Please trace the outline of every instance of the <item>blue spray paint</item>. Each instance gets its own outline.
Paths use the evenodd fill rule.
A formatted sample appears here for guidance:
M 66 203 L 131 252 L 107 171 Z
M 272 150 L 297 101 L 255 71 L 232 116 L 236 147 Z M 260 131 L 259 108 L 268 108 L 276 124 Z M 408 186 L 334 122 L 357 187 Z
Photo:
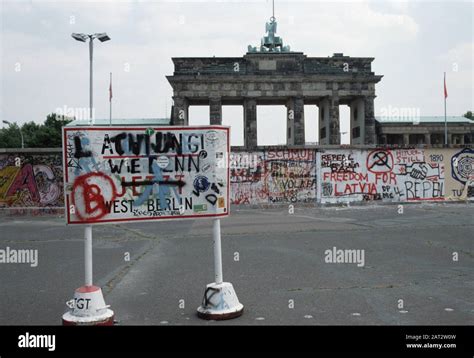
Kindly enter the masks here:
M 74 172 L 76 177 L 84 173 L 88 173 L 92 171 L 98 172 L 100 171 L 100 167 L 97 163 L 93 155 L 88 157 L 82 157 L 78 158 L 78 167 L 77 165 Z M 90 144 L 90 140 L 86 137 L 81 137 L 81 140 L 80 138 L 82 148 L 86 148 Z
M 163 209 L 162 205 L 165 205 L 167 198 L 171 197 L 172 191 L 177 200 L 178 198 L 181 205 L 182 205 L 181 197 L 176 187 L 170 187 L 169 185 L 157 184 L 147 185 L 145 189 L 141 194 L 134 202 L 134 206 L 140 206 L 144 204 L 147 200 L 152 199 L 157 195 L 160 203 L 160 208 Z M 160 182 L 164 181 L 162 170 L 157 164 L 156 161 L 153 161 L 152 166 L 155 181 Z M 156 194 L 156 191 L 156 185 L 158 186 Z

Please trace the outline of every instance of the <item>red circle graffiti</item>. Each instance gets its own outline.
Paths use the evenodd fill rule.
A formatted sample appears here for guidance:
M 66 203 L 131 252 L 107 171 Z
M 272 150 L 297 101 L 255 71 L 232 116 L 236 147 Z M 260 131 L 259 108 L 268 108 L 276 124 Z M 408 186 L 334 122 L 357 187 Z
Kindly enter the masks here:
M 110 202 L 114 201 L 117 195 L 115 184 L 111 178 L 103 173 L 93 172 L 77 177 L 74 182 L 71 197 L 72 203 L 76 209 L 76 216 L 82 221 L 96 221 L 107 215 L 107 210 L 101 188 L 96 184 L 89 184 L 90 179 L 99 178 L 106 181 L 108 185 L 110 185 L 112 196 Z M 82 198 L 84 202 L 84 213 L 81 213 L 76 204 L 76 191 L 82 188 Z
M 375 150 L 371 152 L 367 155 L 366 166 L 367 170 L 373 173 L 387 173 L 393 171 L 394 161 L 392 153 L 388 150 Z

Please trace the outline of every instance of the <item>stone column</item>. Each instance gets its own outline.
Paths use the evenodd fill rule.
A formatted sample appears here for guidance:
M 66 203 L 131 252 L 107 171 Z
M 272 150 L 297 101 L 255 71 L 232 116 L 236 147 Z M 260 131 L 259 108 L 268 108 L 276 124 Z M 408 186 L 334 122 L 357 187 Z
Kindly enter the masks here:
M 430 146 L 431 144 L 431 136 L 428 132 L 426 135 L 426 133 L 424 134 L 425 138 L 425 144 Z
M 360 98 L 350 101 L 350 144 L 355 145 L 359 145 L 364 144 L 365 139 L 364 134 L 364 130 L 365 126 L 364 123 L 365 119 L 364 108 L 364 100 Z M 353 137 L 357 129 L 359 136 L 357 137 Z
M 464 145 L 465 143 L 465 136 L 466 135 L 462 134 L 460 136 L 460 145 Z
M 410 143 L 409 138 L 409 134 L 403 134 L 403 145 L 408 146 Z
M 318 140 L 320 145 L 325 145 L 329 144 L 329 129 L 330 131 L 329 124 L 329 101 L 326 97 L 325 99 L 321 100 L 318 105 L 319 111 L 319 138 Z
M 257 145 L 257 107 L 255 99 L 250 98 L 244 100 L 244 145 L 247 150 L 253 150 Z
M 174 101 L 171 122 L 173 125 L 182 126 L 188 126 L 189 124 L 188 112 L 189 108 L 188 101 L 186 98 L 182 97 L 173 97 L 173 103 Z
M 381 143 L 379 143 L 385 145 L 389 144 L 386 142 L 388 141 L 387 138 L 387 134 L 381 134 Z
M 339 111 L 339 97 L 334 96 L 329 99 L 329 145 L 340 145 L 340 139 L 341 135 L 340 134 Z
M 222 106 L 221 99 L 222 98 L 219 97 L 215 98 L 209 98 L 210 114 L 210 125 L 222 125 Z
M 365 144 L 369 145 L 373 144 L 377 144 L 376 141 L 375 120 L 374 111 L 374 102 L 375 96 L 370 96 L 364 98 L 364 137 Z
M 304 101 L 302 97 L 297 97 L 288 99 L 286 107 L 287 107 L 287 145 L 305 145 L 304 119 Z

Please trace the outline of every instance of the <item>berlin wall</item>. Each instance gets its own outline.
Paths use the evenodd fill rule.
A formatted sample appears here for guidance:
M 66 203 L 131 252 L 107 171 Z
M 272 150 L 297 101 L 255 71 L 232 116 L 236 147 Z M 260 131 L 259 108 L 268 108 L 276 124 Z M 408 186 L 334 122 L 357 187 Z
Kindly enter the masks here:
M 392 202 L 462 200 L 474 198 L 474 185 L 472 181 L 474 174 L 474 150 L 469 148 L 461 149 L 359 149 L 341 148 L 337 149 L 274 149 L 251 152 L 233 152 L 231 156 L 231 202 L 238 205 L 245 204 L 305 203 L 312 202 L 325 204 L 336 203 L 373 201 Z
M 62 159 L 60 149 L 56 150 L 37 150 L 30 152 L 23 150 L 16 152 L 0 153 L 0 208 L 30 208 L 39 209 L 63 207 L 64 198 L 63 189 Z
M 426 149 L 363 149 L 347 148 L 325 149 L 291 149 L 280 147 L 272 147 L 250 152 L 233 150 L 230 157 L 230 200 L 233 205 L 272 205 L 296 203 L 333 204 L 352 202 L 418 202 L 429 201 L 474 200 L 474 148 Z M 25 150 L 0 153 L 0 208 L 32 208 L 37 209 L 62 208 L 64 201 L 61 150 L 54 150 L 29 152 Z
M 285 149 L 272 149 L 252 152 L 232 152 L 230 159 L 231 203 L 235 205 L 248 204 L 254 205 L 265 204 L 315 202 L 317 185 L 316 176 L 316 151 L 312 149 L 301 149 L 297 150 Z
M 346 149 L 321 151 L 317 153 L 317 173 L 318 183 L 317 194 L 318 202 L 325 203 L 334 203 L 360 201 L 378 201 L 399 202 L 422 201 L 441 201 L 453 199 L 465 199 L 473 196 L 470 179 L 474 176 L 474 151 L 470 149 L 418 149 L 392 149 L 354 150 Z

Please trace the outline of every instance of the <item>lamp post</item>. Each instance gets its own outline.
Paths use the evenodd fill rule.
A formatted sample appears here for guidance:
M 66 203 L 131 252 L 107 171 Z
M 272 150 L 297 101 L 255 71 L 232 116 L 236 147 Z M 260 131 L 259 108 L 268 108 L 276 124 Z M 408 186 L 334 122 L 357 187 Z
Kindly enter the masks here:
M 80 33 L 72 33 L 72 37 L 76 40 L 82 42 L 86 42 L 89 38 L 89 47 L 90 77 L 89 100 L 89 106 L 90 124 L 92 124 L 93 110 L 92 112 L 93 106 L 93 40 L 97 38 L 99 41 L 104 42 L 110 40 L 110 37 L 105 33 L 86 34 Z
M 90 118 L 89 123 L 91 126 L 93 122 L 93 40 L 97 38 L 99 41 L 104 42 L 110 40 L 110 37 L 105 33 L 86 34 L 80 33 L 72 33 L 72 37 L 76 40 L 82 42 L 86 42 L 89 38 L 89 51 L 90 73 L 89 103 L 89 114 Z M 88 225 L 85 229 L 85 282 L 86 286 L 92 286 L 92 226 Z
M 24 148 L 24 139 L 20 126 L 18 126 L 19 132 L 20 132 L 21 140 L 21 147 Z M 9 125 L 9 126 L 13 126 L 14 125 L 10 122 L 6 120 L 3 120 L 3 123 Z
M 77 289 L 74 298 L 74 302 L 87 300 L 88 304 L 85 310 L 83 306 L 72 305 L 72 311 L 68 312 L 63 315 L 63 325 L 91 324 L 102 325 L 113 325 L 114 313 L 105 304 L 101 288 L 93 285 L 93 267 L 92 244 L 92 225 L 86 225 L 84 232 L 85 279 L 85 285 Z M 86 34 L 80 33 L 73 33 L 72 36 L 75 40 L 82 42 L 89 40 L 90 83 L 89 94 L 89 114 L 90 118 L 89 125 L 93 125 L 93 40 L 97 38 L 99 41 L 104 42 L 110 40 L 109 36 L 105 33 Z

